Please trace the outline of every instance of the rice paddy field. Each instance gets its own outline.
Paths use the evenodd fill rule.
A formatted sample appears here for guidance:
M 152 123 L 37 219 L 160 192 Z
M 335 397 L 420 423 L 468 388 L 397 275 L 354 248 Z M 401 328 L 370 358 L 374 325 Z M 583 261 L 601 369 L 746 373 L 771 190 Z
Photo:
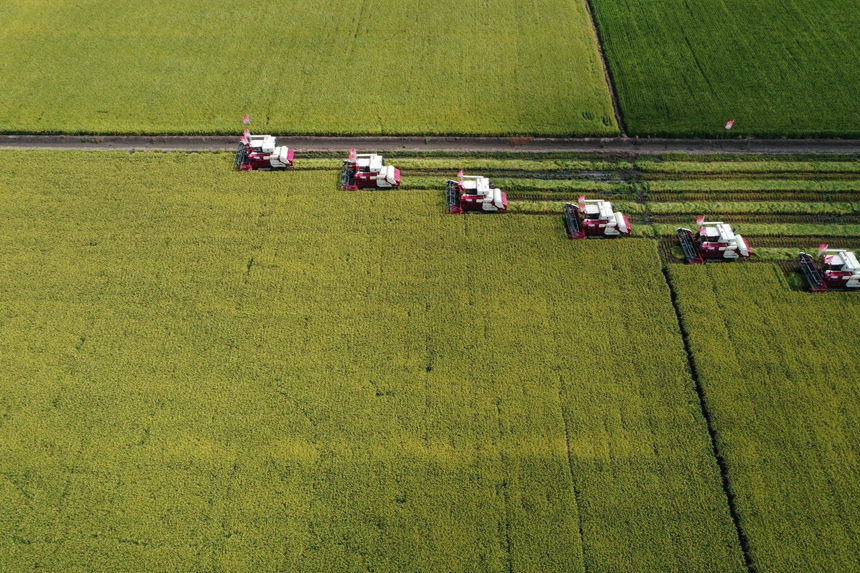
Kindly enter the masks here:
M 800 249 L 814 252 L 820 242 L 860 250 L 857 158 L 725 161 L 721 158 L 648 157 L 632 161 L 555 155 L 470 157 L 392 155 L 405 180 L 399 192 L 338 192 L 336 157 L 301 158 L 288 173 L 233 172 L 229 153 L 2 152 L 0 158 L 0 478 L 0 560 L 7 571 L 184 571 L 188 570 L 323 571 L 849 571 L 858 566 L 857 372 L 859 293 L 808 294 L 792 260 Z M 735 223 L 755 251 L 753 261 L 688 267 L 680 264 L 673 232 L 702 214 Z M 610 199 L 629 214 L 636 238 L 602 241 L 568 241 L 559 206 L 581 194 Z M 446 216 L 441 188 L 458 167 L 482 171 L 509 192 L 510 214 L 500 216 Z
M 590 0 L 628 135 L 646 136 L 697 137 L 753 136 L 762 137 L 860 137 L 860 103 L 854 94 L 860 82 L 860 70 L 854 63 L 860 59 L 860 4 L 835 0 L 797 0 L 789 3 L 776 0 L 714 2 L 706 0 L 675 1 L 655 0 Z M 723 128 L 728 120 L 736 120 L 730 133 Z
M 226 154 L 4 153 L 0 169 L 0 372 L 0 558 L 6 571 L 184 571 L 188 570 L 321 571 L 744 571 L 744 561 L 654 241 L 570 242 L 558 217 L 445 215 L 440 191 L 335 192 L 336 170 L 236 174 Z
M 770 265 L 714 265 L 698 269 L 674 264 L 669 271 L 720 451 L 724 457 L 733 498 L 756 571 L 853 571 L 860 568 L 860 466 L 858 460 L 860 395 L 856 365 L 860 343 L 860 299 L 856 293 L 828 293 L 827 297 L 787 290 L 780 272 Z
M 0 133 L 42 133 L 225 134 L 241 132 L 243 115 L 248 113 L 254 132 L 329 134 L 617 135 L 618 130 L 596 40 L 584 2 L 545 0 L 527 4 L 510 0 L 444 0 L 428 5 L 390 0 L 360 2 L 305 0 L 262 6 L 218 0 L 203 3 L 191 0 L 112 1 L 8 0 L 0 6 L 3 33 L 0 38 Z

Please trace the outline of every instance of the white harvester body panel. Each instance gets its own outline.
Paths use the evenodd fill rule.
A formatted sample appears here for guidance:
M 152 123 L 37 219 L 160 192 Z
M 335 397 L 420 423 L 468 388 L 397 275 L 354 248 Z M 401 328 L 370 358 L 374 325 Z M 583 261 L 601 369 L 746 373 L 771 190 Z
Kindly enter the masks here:
M 746 241 L 744 241 L 741 235 L 737 234 L 735 237 L 736 242 L 738 251 L 740 255 L 746 257 L 750 256 L 749 250 L 748 250 Z
M 252 150 L 270 154 L 275 152 L 276 146 L 276 137 L 269 135 L 250 135 L 250 145 Z
M 384 160 L 382 156 L 375 154 L 360 154 L 356 156 L 356 162 L 361 172 L 380 173 L 384 166 Z
M 733 259 L 741 256 L 748 257 L 750 254 L 746 244 L 741 235 L 736 235 L 731 225 L 721 222 L 702 222 L 699 231 L 700 240 L 705 244 L 716 244 L 727 245 L 718 248 L 719 251 L 723 252 L 723 257 Z
M 623 214 L 620 212 L 616 212 L 614 215 L 616 226 L 619 231 L 619 234 L 622 233 L 626 234 L 628 231 Z

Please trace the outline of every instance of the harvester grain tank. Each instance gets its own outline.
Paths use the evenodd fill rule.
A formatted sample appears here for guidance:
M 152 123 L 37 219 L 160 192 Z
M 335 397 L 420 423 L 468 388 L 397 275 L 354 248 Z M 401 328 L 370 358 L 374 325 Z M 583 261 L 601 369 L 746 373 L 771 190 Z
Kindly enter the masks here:
M 235 159 L 235 168 L 240 171 L 251 170 L 283 170 L 293 165 L 294 151 L 285 146 L 278 146 L 276 138 L 270 135 L 252 135 L 249 130 L 245 130 L 239 144 Z
M 390 165 L 386 165 L 384 158 L 376 154 L 357 154 L 355 149 L 350 149 L 348 158 L 343 164 L 340 177 L 341 189 L 346 190 L 369 189 L 390 189 L 400 187 L 401 171 Z
M 706 222 L 702 216 L 697 218 L 698 231 L 694 234 L 690 229 L 682 228 L 677 228 L 677 235 L 687 262 L 691 264 L 701 264 L 708 260 L 732 260 L 742 257 L 748 259 L 753 252 L 747 241 L 740 234 L 736 234 L 730 225 L 722 222 Z
M 806 253 L 799 253 L 798 262 L 812 292 L 824 292 L 828 290 L 860 289 L 860 265 L 855 253 L 841 249 L 828 249 L 828 245 L 822 244 L 818 254 L 821 259 L 821 266 L 817 265 L 813 257 Z
M 614 211 L 611 202 L 603 200 L 586 200 L 584 196 L 579 196 L 577 204 L 566 203 L 564 207 L 564 220 L 568 236 L 572 239 L 595 238 L 605 238 L 630 235 L 631 227 L 628 219 L 623 213 Z
M 507 195 L 498 188 L 493 188 L 489 179 L 482 176 L 466 176 L 460 169 L 455 180 L 448 180 L 446 186 L 446 202 L 448 212 L 457 214 L 469 211 L 475 211 L 487 213 L 501 213 L 507 211 L 508 206 Z

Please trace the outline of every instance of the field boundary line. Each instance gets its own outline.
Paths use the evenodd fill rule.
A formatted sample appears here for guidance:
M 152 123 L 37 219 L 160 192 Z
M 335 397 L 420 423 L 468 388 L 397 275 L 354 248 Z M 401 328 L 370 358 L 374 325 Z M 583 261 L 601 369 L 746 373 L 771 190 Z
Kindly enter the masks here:
M 743 555 L 746 568 L 749 573 L 758 573 L 751 555 L 749 541 L 740 524 L 740 517 L 735 504 L 735 496 L 732 490 L 726 462 L 719 450 L 716 434 L 704 395 L 704 391 L 699 378 L 693 353 L 689 343 L 688 335 L 677 302 L 677 295 L 668 272 L 666 264 L 662 263 L 662 272 L 670 293 L 671 302 L 681 334 L 688 365 L 698 399 L 700 408 L 705 421 L 710 440 L 711 450 L 717 464 L 731 519 L 735 528 L 740 548 Z
M 601 63 L 606 84 L 608 88 L 613 109 L 621 138 L 628 138 L 624 125 L 620 107 L 618 101 L 612 75 L 607 64 L 603 49 L 603 43 L 595 17 L 592 5 L 592 0 L 584 0 L 585 5 L 590 25 L 595 38 L 598 53 Z

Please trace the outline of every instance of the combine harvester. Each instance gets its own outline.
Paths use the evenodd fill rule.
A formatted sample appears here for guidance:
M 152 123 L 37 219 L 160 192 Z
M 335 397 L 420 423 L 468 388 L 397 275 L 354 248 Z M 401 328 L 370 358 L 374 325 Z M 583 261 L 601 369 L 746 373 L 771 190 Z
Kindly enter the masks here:
M 820 268 L 815 262 L 811 255 L 801 252 L 798 257 L 801 269 L 810 286 L 809 290 L 813 292 L 824 292 L 830 290 L 860 289 L 860 263 L 853 252 L 839 249 L 828 249 L 828 244 L 821 244 L 818 256 L 823 260 Z
M 245 130 L 239 144 L 235 159 L 235 168 L 240 171 L 255 170 L 283 170 L 293 165 L 294 152 L 285 146 L 277 146 L 276 138 L 270 135 L 252 135 L 249 130 Z
M 446 197 L 447 209 L 449 213 L 458 214 L 468 211 L 477 211 L 487 213 L 501 213 L 507 211 L 508 204 L 506 194 L 499 189 L 492 187 L 489 179 L 482 176 L 465 176 L 462 169 L 457 174 L 458 180 L 448 180 L 446 186 Z
M 612 205 L 609 201 L 601 200 L 587 200 L 581 195 L 578 199 L 578 204 L 566 203 L 564 207 L 564 217 L 567 234 L 570 239 L 597 238 L 606 238 L 631 234 L 631 227 L 628 219 L 622 212 L 614 212 Z
M 400 171 L 390 165 L 386 165 L 383 157 L 375 154 L 357 154 L 354 148 L 349 151 L 348 159 L 344 161 L 340 177 L 341 189 L 352 191 L 360 189 L 387 189 L 400 188 Z
M 702 264 L 707 260 L 734 260 L 740 257 L 749 258 L 752 252 L 747 241 L 740 235 L 735 233 L 729 224 L 721 222 L 705 222 L 703 217 L 698 217 L 696 222 L 699 228 L 695 236 L 691 230 L 684 228 L 677 228 L 677 235 L 687 262 L 691 264 Z

